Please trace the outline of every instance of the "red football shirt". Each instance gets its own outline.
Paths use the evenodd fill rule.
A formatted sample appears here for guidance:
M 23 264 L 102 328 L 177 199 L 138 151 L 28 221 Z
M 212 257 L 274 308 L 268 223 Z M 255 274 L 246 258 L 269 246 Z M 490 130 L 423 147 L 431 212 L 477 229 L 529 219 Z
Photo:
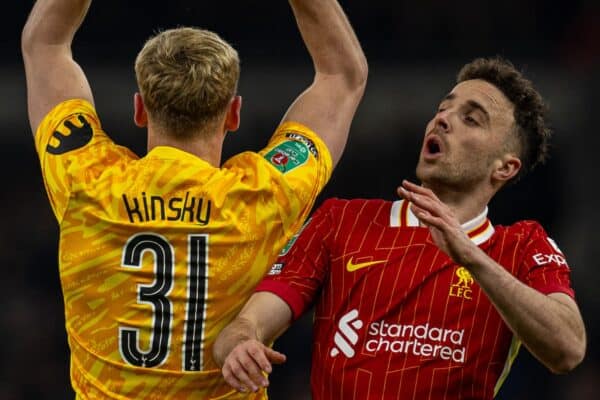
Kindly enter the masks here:
M 289 304 L 296 319 L 316 301 L 311 387 L 313 399 L 491 399 L 499 389 L 519 348 L 519 343 L 468 271 L 455 263 L 433 243 L 428 228 L 421 227 L 405 201 L 330 199 L 320 207 L 292 244 L 284 249 L 279 260 L 256 290 L 273 292 Z M 568 266 L 562 253 L 537 222 L 523 221 L 510 226 L 493 226 L 487 218 L 487 210 L 462 226 L 474 242 L 521 281 L 543 293 L 562 292 L 572 296 Z

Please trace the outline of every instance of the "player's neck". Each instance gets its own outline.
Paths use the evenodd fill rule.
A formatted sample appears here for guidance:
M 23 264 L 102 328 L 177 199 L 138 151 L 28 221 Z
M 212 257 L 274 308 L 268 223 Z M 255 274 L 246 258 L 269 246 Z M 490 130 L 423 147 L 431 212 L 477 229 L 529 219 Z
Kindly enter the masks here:
M 189 140 L 180 140 L 164 135 L 151 133 L 149 129 L 147 148 L 150 152 L 154 147 L 161 146 L 167 146 L 176 148 L 197 156 L 215 167 L 220 167 L 222 150 L 224 135 L 218 133 L 205 137 Z
M 490 201 L 491 197 L 485 189 L 480 188 L 467 191 L 459 190 L 449 188 L 433 187 L 431 188 L 441 201 L 451 209 L 461 224 L 468 222 L 480 215 L 485 209 Z

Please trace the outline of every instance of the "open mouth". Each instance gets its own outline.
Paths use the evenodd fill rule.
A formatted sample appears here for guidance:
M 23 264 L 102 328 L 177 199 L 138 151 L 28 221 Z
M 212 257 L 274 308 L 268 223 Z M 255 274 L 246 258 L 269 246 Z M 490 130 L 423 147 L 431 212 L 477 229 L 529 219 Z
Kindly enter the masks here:
M 435 136 L 430 136 L 426 141 L 425 146 L 426 154 L 429 155 L 436 155 L 441 153 L 442 149 L 440 139 Z

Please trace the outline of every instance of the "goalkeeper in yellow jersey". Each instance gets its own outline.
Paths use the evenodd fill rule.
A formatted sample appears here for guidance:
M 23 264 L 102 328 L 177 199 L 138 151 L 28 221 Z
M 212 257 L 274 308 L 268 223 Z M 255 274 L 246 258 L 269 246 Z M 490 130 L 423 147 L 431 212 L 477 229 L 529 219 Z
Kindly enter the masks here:
M 102 127 L 86 76 L 71 55 L 71 42 L 90 7 L 91 0 L 37 0 L 22 33 L 22 47 L 27 83 L 29 117 L 48 198 L 60 226 L 59 265 L 69 345 L 71 380 L 78 399 L 204 399 L 265 398 L 265 392 L 237 393 L 229 389 L 211 355 L 215 336 L 237 314 L 282 247 L 300 227 L 343 152 L 350 124 L 366 85 L 367 65 L 358 40 L 336 0 L 289 0 L 298 25 L 315 66 L 314 82 L 294 101 L 265 148 L 258 152 L 245 152 L 221 163 L 222 144 L 227 132 L 236 130 L 240 122 L 241 97 L 236 94 L 240 66 L 236 51 L 214 32 L 188 27 L 166 30 L 148 40 L 136 58 L 135 69 L 139 92 L 134 97 L 134 121 L 147 129 L 147 155 L 141 158 L 113 142 Z

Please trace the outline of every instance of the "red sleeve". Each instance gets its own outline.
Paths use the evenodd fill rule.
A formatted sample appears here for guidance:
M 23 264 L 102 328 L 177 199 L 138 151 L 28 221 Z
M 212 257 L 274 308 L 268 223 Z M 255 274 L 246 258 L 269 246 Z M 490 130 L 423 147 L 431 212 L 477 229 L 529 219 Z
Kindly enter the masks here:
M 525 249 L 523 262 L 525 266 L 525 277 L 524 282 L 530 286 L 545 294 L 558 292 L 565 293 L 574 299 L 574 291 L 571 286 L 570 275 L 570 269 L 567 263 L 565 256 L 555 243 L 538 223 L 531 222 L 532 228 Z
M 278 259 L 261 283 L 257 286 L 256 291 L 268 291 L 278 296 L 289 305 L 293 313 L 294 320 L 298 319 L 312 304 L 329 269 L 329 255 L 328 243 L 330 239 L 330 234 L 333 230 L 330 209 L 335 200 L 328 200 L 319 208 L 300 231 L 282 251 Z

